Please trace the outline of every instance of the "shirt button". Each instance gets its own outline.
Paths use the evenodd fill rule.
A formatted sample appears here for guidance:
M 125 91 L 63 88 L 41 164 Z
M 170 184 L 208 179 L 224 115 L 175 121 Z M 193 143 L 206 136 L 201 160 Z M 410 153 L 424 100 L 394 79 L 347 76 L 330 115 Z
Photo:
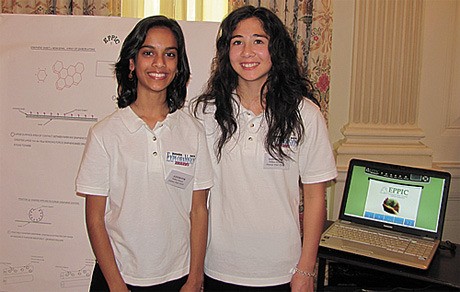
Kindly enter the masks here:
M 156 136 L 153 136 L 152 140 L 155 141 L 157 140 Z
M 255 126 L 254 123 L 251 123 L 250 126 L 252 128 Z
M 153 152 L 152 154 L 153 156 L 157 156 L 159 154 L 157 152 Z
M 253 137 L 249 137 L 248 140 L 251 141 L 253 140 Z

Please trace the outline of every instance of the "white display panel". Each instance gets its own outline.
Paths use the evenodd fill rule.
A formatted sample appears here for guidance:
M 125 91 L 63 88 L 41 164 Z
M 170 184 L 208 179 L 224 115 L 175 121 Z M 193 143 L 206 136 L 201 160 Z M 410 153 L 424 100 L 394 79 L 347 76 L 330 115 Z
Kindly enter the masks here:
M 84 199 L 75 195 L 74 182 L 89 127 L 116 109 L 116 81 L 112 72 L 112 65 L 116 62 L 123 40 L 139 19 L 109 17 L 75 16 L 13 15 L 0 14 L 0 120 L 1 124 L 0 157 L 0 268 L 1 274 L 0 291 L 87 291 L 94 262 L 94 258 L 89 245 L 84 220 Z M 189 87 L 189 98 L 197 95 L 208 78 L 218 24 L 198 22 L 180 22 L 185 34 L 192 75 Z

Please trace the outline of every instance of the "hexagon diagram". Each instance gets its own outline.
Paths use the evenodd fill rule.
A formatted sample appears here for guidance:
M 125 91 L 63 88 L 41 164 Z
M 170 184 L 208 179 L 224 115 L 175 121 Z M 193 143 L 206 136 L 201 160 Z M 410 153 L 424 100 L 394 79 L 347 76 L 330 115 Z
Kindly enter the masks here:
M 63 61 L 56 61 L 52 67 L 53 71 L 57 76 L 58 78 L 55 84 L 57 90 L 62 90 L 65 88 L 69 88 L 73 86 L 77 86 L 81 82 L 82 78 L 82 74 L 84 70 L 84 63 L 78 62 L 74 65 L 69 65 L 68 67 L 64 67 Z

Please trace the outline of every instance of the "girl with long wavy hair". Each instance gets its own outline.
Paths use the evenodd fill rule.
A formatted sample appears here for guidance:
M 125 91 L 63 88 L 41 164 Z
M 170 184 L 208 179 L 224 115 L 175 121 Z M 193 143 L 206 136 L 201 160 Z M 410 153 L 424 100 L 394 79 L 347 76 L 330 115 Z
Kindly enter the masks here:
M 210 78 L 204 91 L 194 102 L 194 115 L 203 122 L 207 134 L 208 146 L 212 152 L 215 181 L 210 194 L 210 221 L 209 242 L 205 264 L 205 291 L 250 291 L 260 289 L 277 291 L 313 291 L 314 271 L 319 240 L 325 218 L 325 197 L 326 183 L 336 177 L 337 173 L 325 122 L 314 96 L 310 83 L 305 79 L 297 59 L 296 48 L 286 28 L 277 16 L 268 9 L 245 6 L 230 13 L 221 23 L 216 43 L 216 53 Z M 304 196 L 303 240 L 302 242 L 299 218 L 300 193 Z

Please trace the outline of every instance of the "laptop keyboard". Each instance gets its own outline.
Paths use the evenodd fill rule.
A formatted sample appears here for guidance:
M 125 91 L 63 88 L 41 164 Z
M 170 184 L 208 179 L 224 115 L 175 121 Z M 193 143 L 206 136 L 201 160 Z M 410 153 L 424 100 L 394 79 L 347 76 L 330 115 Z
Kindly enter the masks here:
M 383 248 L 389 251 L 415 256 L 421 259 L 426 259 L 429 255 L 434 244 L 434 243 L 427 241 L 423 241 L 423 242 L 408 238 L 390 235 L 346 225 L 336 224 L 329 230 L 328 235 L 332 237 L 337 237 L 339 238 Z

